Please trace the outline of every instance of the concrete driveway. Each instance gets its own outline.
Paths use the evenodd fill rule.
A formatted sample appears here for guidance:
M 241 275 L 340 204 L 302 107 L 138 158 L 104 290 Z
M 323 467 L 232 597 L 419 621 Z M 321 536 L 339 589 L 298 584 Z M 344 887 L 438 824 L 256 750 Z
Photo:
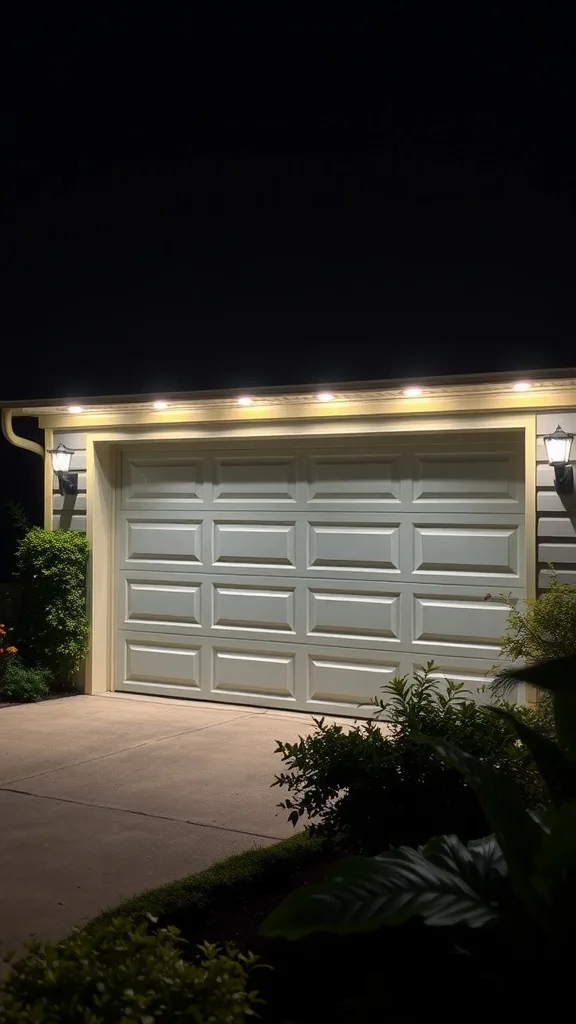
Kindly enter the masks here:
M 272 842 L 293 832 L 275 806 L 281 795 L 269 787 L 281 759 L 273 754 L 276 738 L 291 740 L 313 728 L 310 716 L 242 707 L 119 695 L 65 698 L 40 704 L 0 710 L 0 939 L 3 950 L 18 947 L 33 933 L 52 939 L 61 937 L 105 907 L 146 888 L 192 873 L 232 854 Z

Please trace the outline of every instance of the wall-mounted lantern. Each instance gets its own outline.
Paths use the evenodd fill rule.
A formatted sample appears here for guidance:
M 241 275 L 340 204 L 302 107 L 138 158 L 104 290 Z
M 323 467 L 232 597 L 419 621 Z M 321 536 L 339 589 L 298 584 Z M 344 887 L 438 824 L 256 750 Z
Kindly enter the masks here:
M 555 487 L 556 491 L 561 494 L 572 493 L 574 489 L 573 467 L 569 465 L 571 448 L 574 435 L 566 432 L 558 425 L 555 431 L 543 439 L 549 464 L 554 469 Z
M 53 471 L 57 475 L 59 484 L 59 492 L 61 495 L 70 494 L 77 494 L 78 488 L 78 473 L 70 473 L 70 468 L 72 457 L 75 453 L 74 450 L 67 448 L 64 444 L 60 443 L 56 449 L 47 451 L 51 455 Z

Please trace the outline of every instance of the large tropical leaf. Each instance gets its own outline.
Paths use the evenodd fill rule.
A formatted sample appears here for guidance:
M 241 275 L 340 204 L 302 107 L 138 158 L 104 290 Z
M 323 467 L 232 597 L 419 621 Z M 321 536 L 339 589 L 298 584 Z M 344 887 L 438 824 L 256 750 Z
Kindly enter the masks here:
M 547 787 L 553 803 L 559 804 L 563 801 L 576 799 L 576 762 L 568 758 L 557 744 L 536 730 L 524 723 L 508 710 L 498 707 L 489 707 L 487 710 L 494 715 L 501 718 L 508 727 L 528 748 Z
M 519 681 L 527 682 L 539 689 L 546 689 L 554 694 L 554 712 L 556 733 L 560 747 L 572 758 L 576 759 L 576 655 L 569 655 L 564 657 L 543 661 L 517 668 L 505 669 L 498 674 L 494 682 L 495 691 L 505 691 L 507 687 L 514 685 Z
M 430 745 L 446 764 L 457 769 L 476 793 L 505 857 L 514 889 L 529 911 L 540 920 L 546 911 L 531 883 L 534 859 L 540 847 L 544 833 L 541 823 L 525 809 L 519 788 L 512 777 L 498 771 L 489 765 L 468 754 L 444 739 L 415 735 L 416 740 Z
M 261 927 L 262 935 L 297 939 L 318 931 L 342 934 L 369 932 L 385 926 L 400 924 L 420 915 L 427 924 L 437 926 L 464 925 L 475 929 L 498 919 L 498 907 L 474 889 L 465 876 L 478 876 L 477 860 L 482 856 L 480 848 L 475 850 L 474 856 L 469 856 L 456 836 L 436 838 L 427 848 L 416 849 L 401 847 L 375 858 L 353 857 L 336 864 L 326 882 L 303 887 L 294 891 L 270 914 Z M 486 867 L 486 876 L 494 870 L 494 864 L 499 862 L 490 843 L 485 853 L 492 867 Z
M 449 835 L 433 838 L 422 848 L 422 852 L 429 861 L 449 872 L 459 874 L 477 893 L 490 902 L 497 898 L 504 883 L 508 881 L 509 873 L 504 856 L 495 836 L 491 835 L 471 842 L 466 847 L 456 836 Z
M 504 668 L 497 674 L 493 685 L 495 689 L 509 682 L 515 685 L 520 681 L 528 683 L 540 689 L 545 689 L 555 693 L 574 690 L 576 678 L 576 654 L 537 662 L 515 668 Z
M 576 802 L 567 802 L 550 810 L 546 817 L 546 830 L 541 847 L 535 859 L 535 866 L 536 872 L 546 876 L 561 874 L 565 883 L 571 873 L 572 877 L 572 887 L 575 888 L 576 876 Z

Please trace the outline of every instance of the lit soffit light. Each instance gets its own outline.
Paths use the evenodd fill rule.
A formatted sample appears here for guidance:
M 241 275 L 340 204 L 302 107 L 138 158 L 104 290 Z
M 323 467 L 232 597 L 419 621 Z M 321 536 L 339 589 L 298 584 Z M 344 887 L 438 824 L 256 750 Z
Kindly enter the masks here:
M 513 390 L 517 392 L 524 392 L 530 390 L 532 385 L 529 381 L 517 381 L 513 386 Z
M 412 398 L 420 397 L 424 390 L 420 387 L 410 387 L 405 389 L 404 389 L 403 393 L 405 397 Z
M 245 395 L 239 397 L 237 401 L 238 405 L 242 406 L 247 407 L 252 405 L 254 400 L 249 396 Z
M 82 413 L 84 410 L 83 406 L 77 405 L 72 405 L 68 407 L 68 412 L 74 414 L 78 414 Z
M 321 402 L 329 402 L 334 400 L 334 394 L 326 391 L 324 391 L 317 394 L 317 400 Z
M 166 401 L 162 400 L 156 400 L 158 401 L 154 401 L 153 405 L 154 409 L 159 411 L 164 410 L 168 408 L 168 404 Z

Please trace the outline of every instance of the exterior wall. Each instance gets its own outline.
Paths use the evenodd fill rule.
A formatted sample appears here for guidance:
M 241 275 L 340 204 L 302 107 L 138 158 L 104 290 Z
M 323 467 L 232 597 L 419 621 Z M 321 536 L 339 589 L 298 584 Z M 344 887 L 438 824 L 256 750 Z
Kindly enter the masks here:
M 548 584 L 548 564 L 553 563 L 558 573 L 558 577 L 561 582 L 576 584 L 576 494 L 558 495 L 554 489 L 554 471 L 547 463 L 543 436 L 554 431 L 558 424 L 568 432 L 576 434 L 576 409 L 538 414 L 537 420 L 537 556 L 539 589 L 545 589 Z
M 75 454 L 72 459 L 71 472 L 78 472 L 78 494 L 61 496 L 58 491 L 58 478 L 53 473 L 52 486 L 52 529 L 71 529 L 86 532 L 86 510 L 87 506 L 86 483 L 86 433 L 79 431 L 59 431 L 55 430 L 53 436 L 54 447 L 61 443 L 74 450 Z

